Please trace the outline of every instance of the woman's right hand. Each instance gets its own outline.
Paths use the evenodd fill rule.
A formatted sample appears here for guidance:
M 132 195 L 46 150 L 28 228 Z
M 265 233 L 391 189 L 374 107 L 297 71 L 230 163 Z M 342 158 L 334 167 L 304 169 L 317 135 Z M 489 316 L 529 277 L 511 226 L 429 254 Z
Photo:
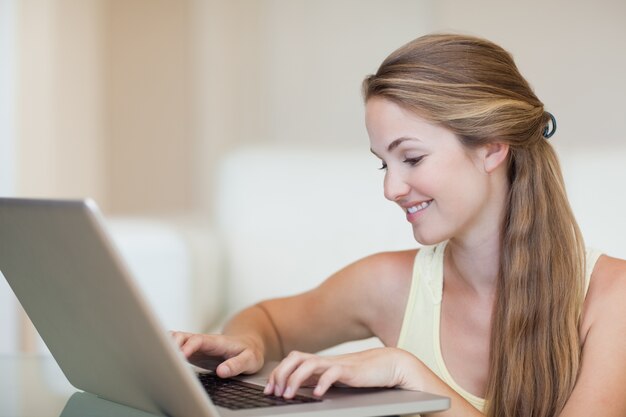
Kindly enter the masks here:
M 231 336 L 215 334 L 200 334 L 172 331 L 171 335 L 187 359 L 191 362 L 202 362 L 202 359 L 219 358 L 221 362 L 214 371 L 222 378 L 232 377 L 241 374 L 251 374 L 257 372 L 263 367 L 264 359 L 263 343 L 251 336 Z

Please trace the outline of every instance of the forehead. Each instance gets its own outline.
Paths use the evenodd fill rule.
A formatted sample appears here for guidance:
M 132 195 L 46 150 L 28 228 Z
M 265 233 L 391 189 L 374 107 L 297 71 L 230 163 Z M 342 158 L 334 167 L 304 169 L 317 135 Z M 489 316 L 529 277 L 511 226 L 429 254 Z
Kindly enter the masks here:
M 376 151 L 381 150 L 381 151 L 398 138 L 410 137 L 419 139 L 419 141 L 425 144 L 432 142 L 440 142 L 444 138 L 451 138 L 456 139 L 454 133 L 442 126 L 430 122 L 416 113 L 387 99 L 378 97 L 373 97 L 367 101 L 366 105 L 365 116 L 366 127 L 369 135 L 372 149 Z
M 383 97 L 371 97 L 366 103 L 366 122 L 374 122 L 384 120 L 400 121 L 404 119 L 411 119 L 414 117 L 419 117 L 418 115 L 390 100 Z

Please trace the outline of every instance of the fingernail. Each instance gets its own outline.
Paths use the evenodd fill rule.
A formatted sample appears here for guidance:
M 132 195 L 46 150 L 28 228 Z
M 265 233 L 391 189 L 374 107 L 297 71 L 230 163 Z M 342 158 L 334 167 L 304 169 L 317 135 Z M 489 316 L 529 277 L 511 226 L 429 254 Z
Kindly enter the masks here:
M 289 398 L 291 397 L 293 393 L 293 389 L 291 387 L 287 387 L 285 390 L 284 395 L 282 396 Z
M 271 382 L 268 382 L 264 389 L 264 394 L 267 395 L 271 394 L 273 387 Z
M 229 366 L 227 365 L 223 365 L 223 364 L 218 367 L 221 369 L 221 376 L 226 377 L 230 377 L 232 374 L 232 372 Z M 217 369 L 216 370 L 217 372 Z
M 277 385 L 274 390 L 274 395 L 277 396 L 281 396 L 282 394 L 282 387 L 281 387 Z

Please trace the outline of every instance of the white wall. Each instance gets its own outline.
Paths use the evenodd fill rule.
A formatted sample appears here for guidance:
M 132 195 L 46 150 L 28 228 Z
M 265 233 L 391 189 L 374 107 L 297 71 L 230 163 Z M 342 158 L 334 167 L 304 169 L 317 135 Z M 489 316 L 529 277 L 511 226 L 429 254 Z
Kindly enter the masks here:
M 559 123 L 558 133 L 554 138 L 555 145 L 562 148 L 581 147 L 585 149 L 600 147 L 620 148 L 626 152 L 626 143 L 623 136 L 626 131 L 624 100 L 626 94 L 626 56 L 624 52 L 626 41 L 626 2 L 619 0 L 573 1 L 565 0 L 529 0 L 521 2 L 513 2 L 493 0 L 476 0 L 472 1 L 438 0 L 436 13 L 438 21 L 435 25 L 436 30 L 453 30 L 482 36 L 498 43 L 512 53 L 523 75 L 527 78 L 539 97 L 556 117 Z
M 0 196 L 10 196 L 14 194 L 16 180 L 15 175 L 16 171 L 15 134 L 15 102 L 16 58 L 16 49 L 15 0 L 0 0 Z M 17 306 L 11 289 L 0 272 L 0 329 L 2 336 L 0 340 L 0 354 L 14 351 L 17 347 Z
M 124 215 L 133 214 L 137 215 L 173 213 L 186 213 L 193 210 L 194 191 L 193 166 L 191 160 L 194 154 L 190 124 L 191 95 L 196 91 L 190 79 L 190 49 L 189 20 L 192 15 L 189 9 L 189 1 L 139 0 L 111 1 L 103 0 L 103 70 L 105 135 L 102 143 L 104 152 L 99 159 L 104 161 L 106 176 L 106 190 L 109 212 Z
M 384 57 L 395 48 L 416 36 L 431 31 L 434 19 L 430 0 L 398 0 L 391 2 L 375 0 L 261 0 L 252 2 L 245 0 L 194 0 L 192 30 L 195 92 L 194 117 L 197 192 L 202 199 L 203 209 L 210 212 L 213 208 L 214 184 L 220 158 L 228 151 L 243 145 L 276 145 L 290 147 L 318 147 L 322 150 L 358 146 L 368 149 L 366 132 L 364 128 L 360 87 L 364 75 L 374 72 Z
M 19 50 L 18 59 L 20 70 L 16 85 L 18 96 L 16 104 L 16 123 L 19 135 L 17 143 L 18 171 L 16 189 L 17 195 L 47 197 L 92 197 L 105 206 L 103 132 L 104 115 L 102 111 L 104 98 L 103 83 L 102 13 L 101 0 L 80 1 L 76 0 L 22 0 L 15 3 L 17 31 L 19 38 Z
M 601 251 L 611 256 L 626 259 L 626 220 L 624 216 L 626 212 L 626 158 L 626 148 L 611 149 L 600 147 L 600 148 L 585 150 L 581 148 L 563 149 L 559 154 L 570 203 L 574 212 L 587 246 Z
M 15 104 L 16 56 L 16 40 L 15 7 L 14 0 L 0 0 L 0 195 L 12 195 L 15 190 L 15 166 L 16 162 L 15 143 Z

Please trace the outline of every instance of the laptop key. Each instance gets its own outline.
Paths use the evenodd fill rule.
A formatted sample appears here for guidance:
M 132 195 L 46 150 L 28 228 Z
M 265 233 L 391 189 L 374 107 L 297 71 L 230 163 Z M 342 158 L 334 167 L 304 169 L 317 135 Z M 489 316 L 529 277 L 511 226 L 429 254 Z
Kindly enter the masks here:
M 214 374 L 208 373 L 201 373 L 197 376 L 214 403 L 218 406 L 230 409 L 242 409 L 266 407 L 319 402 L 323 400 L 301 395 L 297 395 L 292 399 L 287 399 L 270 395 L 263 394 L 263 387 L 233 379 L 223 379 Z

